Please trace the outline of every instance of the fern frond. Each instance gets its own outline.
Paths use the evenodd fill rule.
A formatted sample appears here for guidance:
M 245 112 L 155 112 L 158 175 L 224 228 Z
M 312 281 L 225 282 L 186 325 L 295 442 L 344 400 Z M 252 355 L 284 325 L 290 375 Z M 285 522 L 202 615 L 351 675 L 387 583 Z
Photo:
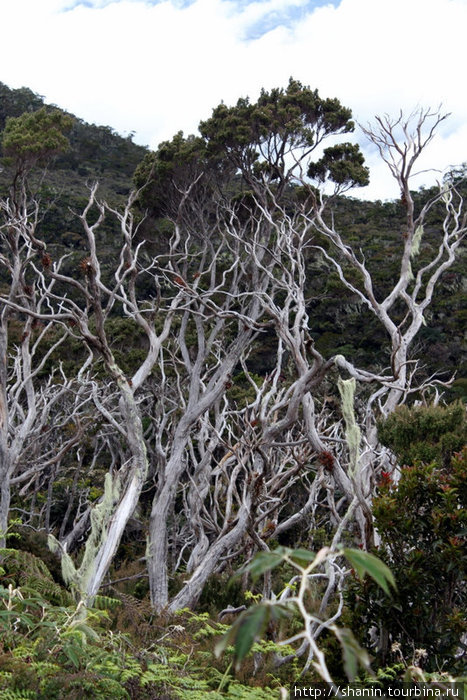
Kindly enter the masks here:
M 107 596 L 101 595 L 96 595 L 92 607 L 98 610 L 108 610 L 113 611 L 122 605 L 122 601 L 118 599 Z
M 0 548 L 0 557 L 5 573 L 9 578 L 13 577 L 21 588 L 30 592 L 35 592 L 46 601 L 56 605 L 72 605 L 73 601 L 72 596 L 61 586 L 55 581 L 46 565 L 40 558 L 29 552 L 8 548 Z

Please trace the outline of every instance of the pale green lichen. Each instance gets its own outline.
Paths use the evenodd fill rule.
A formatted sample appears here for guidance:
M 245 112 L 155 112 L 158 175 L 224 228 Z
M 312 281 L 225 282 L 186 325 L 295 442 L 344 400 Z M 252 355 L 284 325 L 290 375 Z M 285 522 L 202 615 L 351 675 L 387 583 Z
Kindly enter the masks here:
M 83 559 L 79 570 L 80 580 L 80 593 L 84 596 L 87 589 L 87 585 L 95 571 L 96 557 L 107 536 L 107 527 L 113 514 L 115 504 L 119 499 L 121 491 L 121 486 L 119 477 L 112 479 L 112 475 L 108 472 L 105 477 L 104 486 L 104 492 L 101 502 L 94 507 L 91 513 L 91 531 L 86 543 Z
M 451 188 L 448 183 L 443 183 L 443 184 L 440 188 L 441 198 L 442 196 L 443 202 L 448 205 L 452 197 Z
M 64 580 L 76 594 L 81 601 L 86 599 L 87 586 L 95 571 L 96 557 L 107 536 L 107 527 L 113 514 L 115 505 L 119 500 L 121 493 L 121 485 L 119 477 L 112 479 L 112 475 L 108 472 L 105 477 L 103 498 L 100 503 L 94 506 L 91 512 L 91 530 L 86 543 L 83 557 L 80 567 L 76 568 L 71 558 L 52 534 L 48 537 L 48 545 L 52 552 L 60 551 L 62 573 Z
M 420 246 L 424 231 L 423 225 L 421 223 L 416 229 L 412 241 L 412 246 L 410 254 L 412 258 L 418 255 L 420 251 Z
M 79 590 L 79 574 L 70 556 L 63 548 L 58 540 L 51 534 L 49 534 L 47 542 L 48 546 L 52 553 L 60 553 L 62 574 L 64 581 L 71 589 L 73 591 Z
M 354 400 L 356 384 L 355 378 L 344 380 L 338 378 L 338 388 L 341 398 L 342 411 L 346 427 L 345 434 L 349 450 L 349 474 L 353 477 L 357 472 L 359 459 L 359 455 L 361 436 L 361 432 L 355 419 Z

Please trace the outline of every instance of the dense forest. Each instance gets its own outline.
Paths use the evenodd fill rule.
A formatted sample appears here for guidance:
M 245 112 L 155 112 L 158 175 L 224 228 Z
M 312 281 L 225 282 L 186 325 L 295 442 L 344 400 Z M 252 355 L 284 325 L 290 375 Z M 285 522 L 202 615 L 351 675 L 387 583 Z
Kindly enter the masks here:
M 380 118 L 365 132 L 397 180 L 401 194 L 398 201 L 364 202 L 350 194 L 371 177 L 358 146 L 346 140 L 355 127 L 349 109 L 292 79 L 288 86 L 215 108 L 196 135 L 177 134 L 152 152 L 104 126 L 91 125 L 48 104 L 25 87 L 15 91 L 0 83 L 0 628 L 0 698 L 288 698 L 295 684 L 357 682 L 364 688 L 387 688 L 401 682 L 432 682 L 441 688 L 467 677 L 467 556 L 466 283 L 463 241 L 467 230 L 465 169 L 452 170 L 437 187 L 412 191 L 410 179 L 445 115 L 422 109 L 407 118 Z

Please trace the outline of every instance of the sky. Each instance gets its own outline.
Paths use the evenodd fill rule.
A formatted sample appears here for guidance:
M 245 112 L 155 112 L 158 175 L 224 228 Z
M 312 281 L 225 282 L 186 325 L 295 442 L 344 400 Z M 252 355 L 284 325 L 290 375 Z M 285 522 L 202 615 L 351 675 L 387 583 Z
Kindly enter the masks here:
M 418 108 L 432 107 L 452 114 L 443 122 L 420 167 L 424 172 L 413 183 L 413 187 L 433 185 L 447 168 L 467 161 L 467 108 L 465 35 L 467 28 L 467 0 L 234 0 L 0 0 L 0 81 L 15 89 L 24 86 L 88 122 L 110 126 L 124 136 L 134 132 L 134 141 L 154 149 L 163 140 L 169 139 L 177 132 L 196 133 L 198 122 L 209 117 L 213 108 L 222 101 L 229 105 L 246 95 L 255 101 L 261 88 L 286 87 L 291 76 L 318 91 L 321 97 L 335 97 L 352 110 L 354 120 L 365 126 L 378 115 L 397 117 L 401 109 L 407 115 Z M 354 139 L 361 144 L 371 175 L 370 186 L 350 194 L 370 199 L 397 198 L 399 189 L 375 151 L 357 128 Z

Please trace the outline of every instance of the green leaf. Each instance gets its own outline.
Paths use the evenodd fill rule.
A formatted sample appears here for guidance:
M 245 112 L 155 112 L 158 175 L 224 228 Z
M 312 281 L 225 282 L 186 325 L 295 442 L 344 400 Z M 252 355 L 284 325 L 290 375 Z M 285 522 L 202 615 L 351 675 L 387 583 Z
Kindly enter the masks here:
M 233 645 L 236 664 L 237 671 L 242 661 L 251 649 L 256 639 L 262 636 L 269 622 L 281 619 L 290 615 L 290 611 L 286 606 L 278 604 L 259 604 L 243 612 L 227 633 L 221 639 L 215 646 L 215 653 L 218 658 L 223 653 L 228 646 Z
M 379 558 L 372 554 L 358 549 L 343 548 L 342 552 L 351 565 L 362 580 L 367 573 L 383 590 L 390 597 L 389 583 L 396 590 L 396 585 L 394 577 L 390 569 Z
M 88 639 L 92 641 L 99 641 L 99 637 L 98 633 L 83 621 L 81 620 L 74 620 L 69 626 L 69 632 L 78 632 L 85 635 L 84 636 Z
M 301 548 L 297 549 L 292 549 L 280 546 L 273 551 L 263 551 L 256 554 L 254 558 L 238 572 L 237 577 L 248 571 L 252 577 L 254 582 L 262 575 L 280 565 L 286 558 L 301 567 L 305 567 L 312 562 L 318 557 L 317 564 L 327 555 L 328 549 L 324 548 L 317 555 L 313 552 Z
M 1 139 L 4 155 L 15 160 L 19 170 L 27 169 L 39 162 L 45 162 L 52 157 L 66 150 L 69 146 L 69 142 L 63 132 L 71 130 L 73 122 L 72 118 L 57 109 L 51 110 L 44 107 L 33 112 L 26 112 L 18 117 L 8 117 Z
M 314 560 L 316 556 L 315 552 L 311 552 L 311 551 L 300 548 L 290 551 L 289 558 L 300 566 L 305 566 Z
M 76 668 L 79 668 L 80 664 L 78 656 L 75 650 L 72 645 L 66 645 L 62 648 L 64 652 L 68 658 Z
M 291 551 L 281 547 L 274 551 L 264 551 L 260 552 L 244 567 L 238 572 L 237 576 L 239 576 L 246 572 L 251 574 L 253 581 L 255 581 L 262 575 L 268 571 L 272 570 L 283 562 L 286 555 Z
M 346 628 L 342 628 L 332 627 L 335 634 L 342 647 L 343 653 L 344 668 L 347 676 L 350 681 L 354 680 L 358 671 L 359 665 L 366 669 L 371 674 L 370 659 L 367 651 L 360 646 L 354 636 L 351 630 Z
M 260 605 L 250 609 L 238 626 L 236 634 L 234 648 L 235 648 L 236 666 L 238 667 L 243 659 L 250 650 L 256 638 L 260 636 L 265 630 L 269 620 L 269 606 L 264 606 Z

